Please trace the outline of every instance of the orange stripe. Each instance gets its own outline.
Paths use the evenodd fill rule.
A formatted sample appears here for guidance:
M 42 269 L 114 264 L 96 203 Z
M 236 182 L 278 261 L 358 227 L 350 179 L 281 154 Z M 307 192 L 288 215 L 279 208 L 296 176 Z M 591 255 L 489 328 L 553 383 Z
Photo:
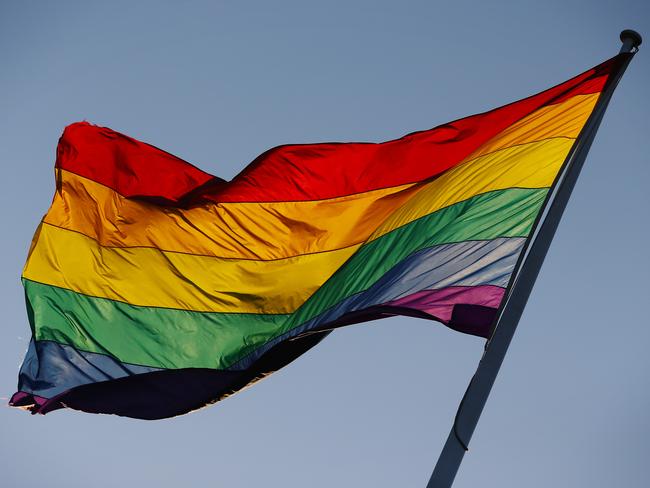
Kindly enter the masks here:
M 189 209 L 158 205 L 123 197 L 108 187 L 59 169 L 60 188 L 44 221 L 53 225 L 82 233 L 96 240 L 103 246 L 118 247 L 149 247 L 176 252 L 236 259 L 270 260 L 342 248 L 361 243 L 377 226 L 421 188 L 412 184 L 321 201 L 220 204 L 209 203 Z
M 577 138 L 584 124 L 594 108 L 600 93 L 584 95 L 577 95 L 561 103 L 544 107 L 536 111 L 512 125 L 478 148 L 468 159 L 472 159 L 504 148 L 550 138 L 557 137 Z

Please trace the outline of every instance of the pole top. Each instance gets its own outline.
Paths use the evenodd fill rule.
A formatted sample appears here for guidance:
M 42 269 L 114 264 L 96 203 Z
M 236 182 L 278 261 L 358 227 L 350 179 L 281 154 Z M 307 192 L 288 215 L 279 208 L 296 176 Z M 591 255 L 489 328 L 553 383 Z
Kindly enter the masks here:
M 636 52 L 641 44 L 642 42 L 642 37 L 639 33 L 635 31 L 630 29 L 625 29 L 620 34 L 620 39 L 623 45 L 621 52 L 629 52 L 633 50 Z

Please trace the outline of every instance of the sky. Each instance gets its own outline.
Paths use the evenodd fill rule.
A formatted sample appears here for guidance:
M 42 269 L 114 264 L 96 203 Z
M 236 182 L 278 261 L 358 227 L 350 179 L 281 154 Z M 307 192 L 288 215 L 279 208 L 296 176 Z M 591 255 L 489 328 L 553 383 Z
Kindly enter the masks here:
M 0 158 L 6 173 L 1 182 L 0 296 L 4 315 L 0 332 L 0 398 L 4 405 L 13 392 L 30 333 L 19 279 L 32 235 L 54 194 L 53 166 L 57 140 L 66 124 L 82 120 L 109 127 L 169 151 L 215 175 L 229 179 L 260 153 L 277 144 L 328 141 L 383 141 L 498 106 L 552 86 L 618 53 L 620 30 L 631 27 L 650 38 L 650 2 L 639 0 L 453 1 L 355 1 L 21 2 L 4 1 L 0 4 Z M 338 330 L 315 348 L 270 378 L 216 405 L 183 417 L 151 422 L 64 410 L 40 417 L 6 407 L 0 408 L 0 480 L 9 487 L 238 487 L 425 486 L 451 426 L 458 403 L 480 358 L 484 341 L 417 318 L 394 318 Z M 649 242 L 650 178 L 650 57 L 642 45 L 613 97 L 456 480 L 455 487 L 647 487 L 650 479 L 650 398 Z

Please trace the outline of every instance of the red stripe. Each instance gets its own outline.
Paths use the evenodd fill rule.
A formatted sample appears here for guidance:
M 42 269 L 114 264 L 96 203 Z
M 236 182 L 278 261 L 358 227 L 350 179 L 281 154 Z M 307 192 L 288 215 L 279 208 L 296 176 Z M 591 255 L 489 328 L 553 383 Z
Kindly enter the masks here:
M 576 95 L 600 92 L 609 75 L 622 58 L 618 56 L 566 82 L 533 96 L 496 109 L 383 143 L 330 143 L 280 146 L 263 153 L 228 184 L 163 151 L 108 129 L 82 122 L 68 126 L 61 137 L 57 154 L 57 166 L 105 185 L 127 197 L 143 197 L 173 204 L 193 204 L 205 200 L 225 202 L 299 201 L 324 199 L 416 182 L 434 177 L 457 164 L 483 144 L 512 124 L 543 106 L 554 104 Z
M 111 188 L 126 197 L 152 197 L 171 202 L 177 202 L 198 187 L 214 180 L 213 176 L 174 156 L 153 146 L 136 140 L 107 128 L 95 126 L 86 122 L 77 122 L 66 127 L 58 143 L 56 167 L 67 170 Z

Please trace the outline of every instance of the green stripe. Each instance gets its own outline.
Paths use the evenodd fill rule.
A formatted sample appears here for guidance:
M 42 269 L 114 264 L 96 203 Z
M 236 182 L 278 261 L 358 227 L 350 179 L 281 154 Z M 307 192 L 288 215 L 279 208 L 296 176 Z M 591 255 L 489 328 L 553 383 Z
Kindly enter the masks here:
M 250 350 L 266 342 L 275 335 L 287 315 L 238 314 L 193 312 L 183 310 L 135 306 L 103 298 L 91 297 L 68 290 L 23 279 L 27 298 L 29 318 L 36 340 L 49 340 L 72 346 L 83 351 L 105 354 L 123 362 L 146 366 L 169 368 L 197 367 L 223 369 L 236 360 L 243 349 Z
M 127 363 L 166 368 L 201 367 L 223 369 L 273 338 L 309 320 L 349 296 L 367 289 L 391 268 L 412 253 L 431 246 L 465 241 L 527 236 L 546 195 L 548 189 L 508 189 L 480 195 L 430 214 L 393 231 L 363 246 L 300 308 L 293 315 L 269 315 L 195 312 L 172 309 L 135 306 L 103 298 L 90 297 L 67 290 L 24 280 L 31 324 L 37 340 L 52 340 L 85 351 L 106 354 Z

